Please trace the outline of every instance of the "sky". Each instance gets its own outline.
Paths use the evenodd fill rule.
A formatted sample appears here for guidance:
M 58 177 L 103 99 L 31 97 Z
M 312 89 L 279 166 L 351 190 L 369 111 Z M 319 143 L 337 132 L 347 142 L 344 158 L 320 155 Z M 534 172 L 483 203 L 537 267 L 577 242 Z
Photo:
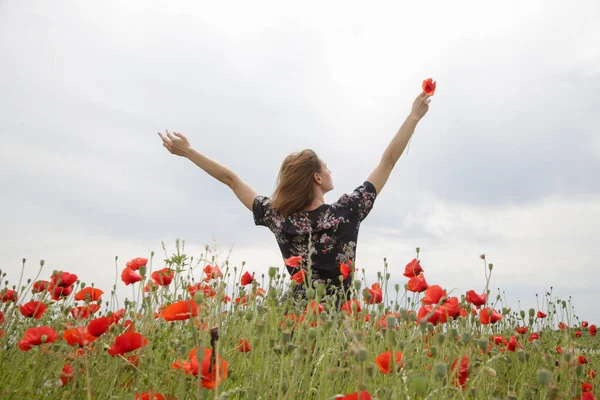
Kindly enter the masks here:
M 438 82 L 428 111 L 360 230 L 356 263 L 371 285 L 387 259 L 392 284 L 407 282 L 402 273 L 418 247 L 428 283 L 438 284 L 458 295 L 470 289 L 482 291 L 486 284 L 480 253 L 494 266 L 491 283 L 493 298 L 500 288 L 512 309 L 537 307 L 536 296 L 551 290 L 562 299 L 570 298 L 579 318 L 600 324 L 595 295 L 599 279 L 600 176 L 600 24 L 600 2 L 578 0 L 577 6 L 556 0 L 506 1 L 501 5 L 484 2 L 304 2 L 292 5 L 281 2 L 110 1 L 99 3 L 33 0 L 0 2 L 0 162 L 1 268 L 12 285 L 19 281 L 22 257 L 27 259 L 24 278 L 34 278 L 43 258 L 45 278 L 54 269 L 63 269 L 109 292 L 114 282 L 115 256 L 120 270 L 130 258 L 158 253 L 153 268 L 162 268 L 162 241 L 171 254 L 177 238 L 185 240 L 188 253 L 198 258 L 207 244 L 215 247 L 218 261 L 241 266 L 260 275 L 283 262 L 273 235 L 267 228 L 254 226 L 252 215 L 227 188 L 187 160 L 167 153 L 156 132 L 167 129 L 185 134 L 195 149 L 233 170 L 260 194 L 271 195 L 280 164 L 288 153 L 313 148 L 332 170 L 335 189 L 324 198 L 330 204 L 364 182 L 408 113 L 425 77 Z

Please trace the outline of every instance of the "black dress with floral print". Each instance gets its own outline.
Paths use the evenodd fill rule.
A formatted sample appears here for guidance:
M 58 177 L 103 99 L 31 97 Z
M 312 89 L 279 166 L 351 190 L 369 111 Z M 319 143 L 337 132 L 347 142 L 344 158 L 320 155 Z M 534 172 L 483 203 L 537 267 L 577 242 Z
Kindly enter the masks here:
M 373 206 L 376 195 L 376 190 L 372 183 L 366 181 L 350 194 L 344 194 L 335 203 L 322 205 L 314 210 L 298 212 L 282 219 L 271 207 L 271 200 L 267 197 L 258 195 L 253 201 L 253 211 L 255 224 L 267 227 L 274 233 L 284 260 L 293 256 L 301 256 L 303 263 L 302 268 L 308 271 L 308 260 L 310 252 L 312 281 L 327 283 L 328 288 L 335 286 L 340 287 L 340 267 L 342 263 L 354 262 L 358 235 L 361 222 L 366 218 Z M 286 267 L 290 275 L 299 272 L 297 268 Z M 350 286 L 350 277 L 343 282 L 345 287 Z M 309 252 L 309 243 L 311 247 Z

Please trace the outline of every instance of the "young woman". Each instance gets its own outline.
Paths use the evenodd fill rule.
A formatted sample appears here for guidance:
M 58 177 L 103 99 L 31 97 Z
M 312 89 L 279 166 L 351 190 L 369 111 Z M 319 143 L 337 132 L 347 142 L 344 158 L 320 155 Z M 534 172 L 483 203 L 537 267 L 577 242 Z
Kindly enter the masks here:
M 185 136 L 179 133 L 159 134 L 165 147 L 170 153 L 188 158 L 214 178 L 229 186 L 246 208 L 253 212 L 255 224 L 268 227 L 275 235 L 284 260 L 294 257 L 302 257 L 298 266 L 285 265 L 291 275 L 304 273 L 306 284 L 294 286 L 292 296 L 302 295 L 307 284 L 325 283 L 327 295 L 343 297 L 351 282 L 351 277 L 341 271 L 342 264 L 352 265 L 355 257 L 357 240 L 360 224 L 370 212 L 376 197 L 382 190 L 391 172 L 404 150 L 419 121 L 428 112 L 430 97 L 422 91 L 415 100 L 408 116 L 385 150 L 379 162 L 367 179 L 351 193 L 342 195 L 335 203 L 325 204 L 324 195 L 333 189 L 331 173 L 326 164 L 314 151 L 309 149 L 288 155 L 283 162 L 280 169 L 275 192 L 271 197 L 260 196 L 232 171 L 194 150 Z

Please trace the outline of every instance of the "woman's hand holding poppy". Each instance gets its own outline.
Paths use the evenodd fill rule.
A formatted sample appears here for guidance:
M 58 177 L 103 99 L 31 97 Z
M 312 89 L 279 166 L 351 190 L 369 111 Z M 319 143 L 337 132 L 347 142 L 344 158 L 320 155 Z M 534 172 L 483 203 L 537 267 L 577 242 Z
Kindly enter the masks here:
M 415 120 L 420 120 L 427 112 L 429 108 L 429 104 L 431 100 L 429 94 L 423 92 L 418 95 L 413 104 L 411 111 L 411 117 L 417 119 Z
M 172 154 L 180 156 L 187 157 L 191 151 L 192 148 L 187 138 L 183 135 L 174 131 L 172 135 L 167 129 L 166 131 L 166 136 L 159 132 L 158 134 L 163 141 L 163 146 Z

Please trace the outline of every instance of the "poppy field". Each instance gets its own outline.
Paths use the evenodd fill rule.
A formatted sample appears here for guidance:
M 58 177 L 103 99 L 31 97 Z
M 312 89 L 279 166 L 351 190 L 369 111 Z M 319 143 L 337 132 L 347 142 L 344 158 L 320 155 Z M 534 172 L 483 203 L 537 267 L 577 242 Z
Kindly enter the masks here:
M 482 254 L 472 268 L 481 272 L 481 286 L 459 293 L 445 290 L 443 282 L 426 282 L 427 270 L 436 266 L 420 265 L 419 253 L 403 267 L 388 268 L 386 261 L 376 281 L 367 281 L 364 270 L 345 264 L 340 265 L 340 279 L 352 279 L 350 296 L 339 300 L 325 295 L 325 286 L 305 287 L 305 298 L 296 301 L 285 295 L 290 287 L 310 283 L 310 271 L 299 270 L 291 277 L 284 267 L 271 267 L 265 275 L 254 274 L 243 262 L 241 266 L 218 265 L 208 249 L 197 260 L 185 254 L 184 244 L 178 241 L 173 255 L 138 257 L 125 262 L 115 259 L 115 284 L 110 287 L 97 287 L 82 276 L 41 264 L 36 276 L 29 277 L 25 272 L 32 270 L 24 259 L 22 276 L 12 277 L 3 272 L 0 290 L 0 399 L 17 399 L 373 399 L 593 399 L 598 387 L 597 365 L 600 348 L 595 325 L 574 315 L 571 305 L 548 292 L 538 298 L 538 309 L 518 310 L 507 308 L 501 296 L 491 296 L 490 285 L 494 265 Z M 285 260 L 287 267 L 300 269 L 298 257 Z

